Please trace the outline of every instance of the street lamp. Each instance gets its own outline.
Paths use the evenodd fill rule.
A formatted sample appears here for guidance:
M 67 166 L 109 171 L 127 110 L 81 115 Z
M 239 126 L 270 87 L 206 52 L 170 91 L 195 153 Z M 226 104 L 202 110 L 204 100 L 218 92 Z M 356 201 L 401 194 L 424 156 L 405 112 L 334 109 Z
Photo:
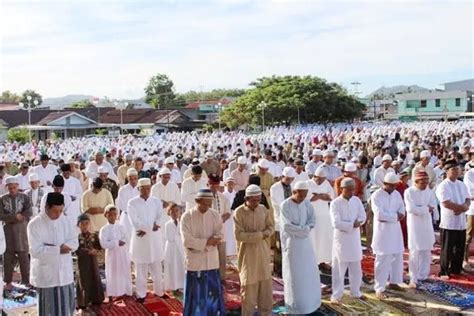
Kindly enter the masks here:
M 265 118 L 264 114 L 265 112 L 265 108 L 267 105 L 263 100 L 259 105 L 260 109 L 261 107 L 262 113 L 262 132 L 264 131 L 265 127 Z
M 22 102 L 19 103 L 19 106 L 23 108 L 26 108 L 28 112 L 28 122 L 29 138 L 30 143 L 32 139 L 31 128 L 31 112 L 33 104 L 34 104 L 35 108 L 39 103 L 40 102 L 36 99 L 33 100 L 33 103 L 32 101 L 33 97 L 29 95 L 25 98 L 27 99 L 27 103 L 26 104 Z
M 129 103 L 128 102 L 116 101 L 118 100 L 114 101 L 114 104 L 117 109 L 118 106 L 120 113 L 120 132 L 122 135 L 123 125 L 123 110 L 128 107 Z

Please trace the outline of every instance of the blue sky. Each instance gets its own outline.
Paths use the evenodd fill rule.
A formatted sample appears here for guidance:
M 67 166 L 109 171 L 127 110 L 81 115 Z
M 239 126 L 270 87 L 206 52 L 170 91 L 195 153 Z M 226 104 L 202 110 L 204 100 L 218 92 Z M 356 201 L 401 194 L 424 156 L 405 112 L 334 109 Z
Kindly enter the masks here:
M 155 73 L 167 73 L 174 82 L 177 91 L 219 88 L 244 88 L 257 77 L 275 75 L 315 75 L 342 84 L 350 89 L 353 81 L 361 82 L 360 90 L 365 94 L 383 85 L 414 84 L 438 89 L 440 83 L 474 77 L 473 1 L 263 1 L 226 0 L 214 1 L 107 1 L 62 0 L 52 1 L 0 0 L 0 33 L 1 37 L 0 90 L 22 91 L 31 87 L 47 97 L 71 94 L 91 94 L 99 97 L 122 98 L 141 97 L 148 79 Z

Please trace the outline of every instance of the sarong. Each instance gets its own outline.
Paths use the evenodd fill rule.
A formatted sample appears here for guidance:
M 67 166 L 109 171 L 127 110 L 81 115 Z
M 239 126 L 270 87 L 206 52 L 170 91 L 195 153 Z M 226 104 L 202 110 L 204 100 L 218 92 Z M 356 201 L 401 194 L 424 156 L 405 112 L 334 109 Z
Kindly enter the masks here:
M 63 286 L 54 287 L 46 288 L 37 288 L 38 298 L 38 310 L 39 316 L 73 316 L 75 313 L 75 304 L 74 287 L 74 283 Z
M 219 270 L 215 269 L 216 270 L 198 271 L 187 271 L 186 276 L 184 294 L 184 316 L 214 316 L 225 315 L 225 309 L 223 297 L 223 291 L 221 285 Z

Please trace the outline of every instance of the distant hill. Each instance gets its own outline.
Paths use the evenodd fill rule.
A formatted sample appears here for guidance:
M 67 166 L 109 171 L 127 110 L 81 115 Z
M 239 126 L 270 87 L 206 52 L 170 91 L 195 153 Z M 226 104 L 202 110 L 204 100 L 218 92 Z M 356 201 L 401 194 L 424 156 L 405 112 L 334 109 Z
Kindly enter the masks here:
M 424 92 L 430 91 L 429 90 L 429 89 L 415 85 L 399 85 L 391 87 L 386 87 L 382 86 L 382 87 L 374 91 L 366 97 L 371 98 L 375 96 L 379 99 L 390 99 L 395 97 L 395 95 L 403 93 Z
M 91 95 L 68 95 L 61 97 L 45 98 L 42 103 L 41 107 L 48 107 L 51 109 L 61 109 L 67 107 L 76 102 L 81 101 L 86 99 L 91 100 L 95 97 Z M 143 98 L 132 100 L 123 100 L 123 102 L 127 102 L 134 105 L 134 108 L 150 108 L 150 106 L 144 102 Z M 114 106 L 112 101 L 108 100 L 100 99 L 99 104 L 100 107 Z

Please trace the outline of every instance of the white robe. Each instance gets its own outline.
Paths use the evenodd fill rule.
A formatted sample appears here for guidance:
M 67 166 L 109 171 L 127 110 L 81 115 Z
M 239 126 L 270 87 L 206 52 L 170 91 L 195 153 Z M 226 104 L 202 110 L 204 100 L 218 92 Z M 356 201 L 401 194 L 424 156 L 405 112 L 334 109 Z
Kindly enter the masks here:
M 270 196 L 271 204 L 273 208 L 275 225 L 275 231 L 279 232 L 280 228 L 280 223 L 281 203 L 285 200 L 284 195 L 284 191 L 283 186 L 281 181 L 279 181 L 275 183 L 270 187 Z
M 181 200 L 186 203 L 186 211 L 188 211 L 196 205 L 195 202 L 195 197 L 199 190 L 207 187 L 207 183 L 205 179 L 201 178 L 200 180 L 196 181 L 195 181 L 191 178 L 187 178 L 189 179 L 184 180 L 182 184 L 181 191 Z
M 313 208 L 310 202 L 306 200 L 298 204 L 289 198 L 282 203 L 281 208 L 281 225 L 280 230 L 281 234 L 282 254 L 283 258 L 282 263 L 283 280 L 285 285 L 284 290 L 285 305 L 286 305 L 290 314 L 308 314 L 313 312 L 318 309 L 321 304 L 321 291 L 319 270 L 314 266 L 315 256 L 310 238 L 310 230 L 314 229 L 315 219 Z
M 180 191 L 178 185 L 174 182 L 170 181 L 165 185 L 159 182 L 152 186 L 151 194 L 156 197 L 163 201 L 169 202 L 173 202 L 181 206 L 181 198 Z M 160 226 L 165 227 L 165 224 L 172 218 L 164 211 L 161 221 Z
M 165 225 L 165 237 L 166 241 L 165 244 L 164 267 L 164 286 L 165 290 L 175 290 L 184 288 L 184 279 L 185 273 L 184 260 L 184 248 L 179 228 L 179 222 L 177 226 L 171 218 Z
M 91 161 L 87 166 L 85 172 L 86 175 L 89 180 L 89 185 L 91 185 L 93 181 L 97 176 L 98 178 L 98 168 L 103 166 L 107 169 L 108 173 L 108 178 L 109 178 L 117 182 L 118 182 L 118 180 L 113 168 L 111 164 L 108 162 L 104 160 L 100 166 L 94 161 Z
M 137 186 L 133 187 L 129 184 L 127 184 L 119 189 L 118 196 L 116 200 L 116 204 L 121 213 L 119 219 L 120 224 L 124 227 L 127 235 L 127 240 L 128 248 L 130 248 L 130 242 L 132 231 L 132 226 L 128 217 L 127 212 L 128 202 L 133 198 L 139 196 L 139 191 Z
M 237 246 L 234 233 L 234 210 L 230 210 L 230 211 L 232 215 L 224 224 L 224 229 L 225 233 L 224 236 L 226 244 L 226 255 L 228 256 L 232 256 L 237 255 Z M 232 205 L 235 197 L 236 196 L 236 192 L 235 191 L 231 192 L 227 192 L 227 188 L 223 193 L 226 198 L 228 199 L 229 203 L 229 205 Z
M 316 265 L 323 262 L 330 262 L 332 258 L 333 229 L 331 221 L 329 206 L 329 201 L 318 200 L 311 203 L 315 212 L 316 224 L 315 228 L 311 231 L 310 238 L 313 244 L 313 248 L 316 256 Z M 327 179 L 320 186 L 313 180 L 307 181 L 309 188 L 307 199 L 311 199 L 314 192 L 319 194 L 323 193 L 328 194 L 333 200 L 335 196 L 334 190 Z
M 40 185 L 43 186 L 48 186 L 47 184 L 48 180 L 51 184 L 56 175 L 58 175 L 58 167 L 51 164 L 48 164 L 45 169 L 41 164 L 32 168 L 34 174 L 35 173 L 39 175 L 38 176 L 40 180 Z
M 77 230 L 77 220 L 79 216 L 80 215 L 81 215 L 80 209 L 80 205 L 75 204 L 75 206 L 73 203 L 71 198 L 68 193 L 61 192 L 64 198 L 64 205 L 63 214 L 71 224 L 72 225 L 74 230 Z M 40 202 L 40 213 L 45 213 L 46 202 L 48 193 L 47 193 L 45 194 L 44 194 Z
M 106 287 L 107 296 L 111 296 L 116 297 L 124 295 L 132 295 L 131 265 L 127 245 L 119 246 L 119 241 L 127 242 L 127 237 L 125 229 L 121 224 L 112 224 L 108 223 L 102 227 L 99 233 L 100 246 L 105 249 L 105 265 Z
M 72 176 L 71 175 L 68 179 L 64 179 L 64 185 L 63 192 L 68 194 L 71 198 L 71 207 L 80 211 L 80 205 L 81 197 L 83 193 L 83 188 L 80 181 L 76 178 Z

